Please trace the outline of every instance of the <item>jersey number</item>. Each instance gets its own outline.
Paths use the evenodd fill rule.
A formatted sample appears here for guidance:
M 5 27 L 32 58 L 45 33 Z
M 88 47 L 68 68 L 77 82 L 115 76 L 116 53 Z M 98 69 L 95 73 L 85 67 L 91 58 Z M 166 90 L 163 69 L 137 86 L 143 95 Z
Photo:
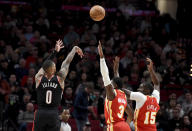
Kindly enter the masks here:
M 119 118 L 122 118 L 123 116 L 124 110 L 124 106 L 122 105 L 120 106 L 119 107 L 120 113 L 117 114 Z
M 52 91 L 51 90 L 47 90 L 46 95 L 46 102 L 47 104 L 51 104 L 52 100 Z
M 155 124 L 156 114 L 156 112 L 146 112 L 145 115 L 145 119 L 144 124 L 150 124 L 148 123 L 152 124 Z M 150 117 L 150 118 L 149 119 L 149 117 Z

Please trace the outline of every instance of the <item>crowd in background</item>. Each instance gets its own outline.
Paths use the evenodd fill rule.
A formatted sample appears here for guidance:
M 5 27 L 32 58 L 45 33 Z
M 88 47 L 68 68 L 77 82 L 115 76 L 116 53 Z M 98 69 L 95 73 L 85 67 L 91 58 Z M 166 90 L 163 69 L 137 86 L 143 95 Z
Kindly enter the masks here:
M 120 65 L 119 69 L 120 75 L 123 81 L 123 87 L 131 90 L 136 91 L 142 81 L 150 81 L 149 73 L 146 70 L 146 65 L 145 58 L 149 57 L 153 60 L 158 77 L 161 82 L 161 100 L 160 105 L 161 109 L 157 115 L 157 127 L 159 131 L 188 131 L 192 130 L 192 77 L 190 77 L 190 65 L 192 62 L 192 39 L 179 34 L 178 23 L 167 14 L 160 16 L 157 10 L 155 16 L 130 16 L 121 12 L 122 8 L 127 6 L 125 3 L 111 4 L 112 2 L 107 1 L 102 3 L 103 6 L 115 6 L 120 9 L 116 12 L 108 13 L 103 21 L 99 22 L 95 22 L 90 19 L 88 12 L 63 11 L 58 8 L 54 10 L 40 4 L 36 7 L 27 5 L 23 6 L 9 5 L 0 5 L 0 112 L 1 127 L 7 120 L 10 130 L 16 127 L 22 131 L 26 127 L 26 123 L 32 123 L 34 110 L 37 108 L 36 101 L 36 95 L 34 77 L 44 60 L 54 48 L 55 43 L 59 38 L 63 40 L 65 47 L 57 56 L 54 60 L 57 64 L 57 69 L 60 69 L 61 63 L 72 48 L 76 45 L 83 49 L 85 55 L 83 59 L 76 55 L 70 66 L 70 70 L 67 78 L 65 82 L 65 88 L 62 99 L 60 110 L 68 108 L 71 112 L 71 119 L 80 119 L 86 121 L 89 119 L 100 120 L 100 126 L 104 128 L 104 108 L 105 90 L 100 72 L 98 52 L 97 51 L 98 40 L 100 40 L 104 47 L 104 52 L 107 64 L 109 68 L 111 79 L 114 75 L 112 69 L 114 56 L 120 56 Z M 74 2 L 68 0 L 68 4 Z M 135 103 L 131 103 L 134 108 Z M 91 6 L 91 3 L 86 4 Z M 134 6 L 128 5 L 132 8 Z

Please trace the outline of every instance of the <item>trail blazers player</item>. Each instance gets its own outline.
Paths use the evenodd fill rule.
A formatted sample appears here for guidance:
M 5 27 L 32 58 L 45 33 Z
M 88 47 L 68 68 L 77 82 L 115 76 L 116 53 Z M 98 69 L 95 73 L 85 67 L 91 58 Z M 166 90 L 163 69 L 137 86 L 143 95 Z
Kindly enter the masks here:
M 37 95 L 37 101 L 38 109 L 35 113 L 34 119 L 33 130 L 34 131 L 59 131 L 60 129 L 60 124 L 58 112 L 58 105 L 59 107 L 61 101 L 62 91 L 64 88 L 64 81 L 68 73 L 69 67 L 70 64 L 73 58 L 76 53 L 82 57 L 83 56 L 83 52 L 82 51 L 79 47 L 75 46 L 74 46 L 72 50 L 68 55 L 66 59 L 62 63 L 60 71 L 56 74 L 56 68 L 55 63 L 51 60 L 55 55 L 57 51 L 58 53 L 62 47 L 63 49 L 63 42 L 59 39 L 56 43 L 55 50 L 50 56 L 43 64 L 42 67 L 35 76 Z

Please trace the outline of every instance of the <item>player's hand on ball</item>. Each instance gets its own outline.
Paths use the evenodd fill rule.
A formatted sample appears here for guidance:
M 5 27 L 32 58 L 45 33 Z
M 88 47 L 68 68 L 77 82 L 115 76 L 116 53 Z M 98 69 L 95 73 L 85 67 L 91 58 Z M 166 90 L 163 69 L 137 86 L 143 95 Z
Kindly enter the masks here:
M 76 52 L 81 58 L 84 56 L 82 49 L 77 46 L 75 46 Z
M 150 64 L 147 64 L 147 67 L 150 72 L 153 68 L 153 62 L 150 58 L 146 58 L 146 61 Z
M 104 57 L 103 52 L 102 46 L 100 41 L 99 40 L 98 51 L 98 52 L 100 56 L 100 58 L 103 58 Z
M 62 40 L 59 39 L 57 42 L 56 40 L 55 51 L 58 52 L 63 48 L 64 48 L 64 46 Z

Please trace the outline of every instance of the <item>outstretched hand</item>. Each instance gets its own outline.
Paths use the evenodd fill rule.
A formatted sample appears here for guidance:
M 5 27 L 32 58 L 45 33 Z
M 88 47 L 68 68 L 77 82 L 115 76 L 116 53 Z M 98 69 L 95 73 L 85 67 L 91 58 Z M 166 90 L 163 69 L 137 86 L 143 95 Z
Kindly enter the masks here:
M 100 58 L 103 58 L 104 57 L 103 52 L 102 46 L 100 41 L 99 40 L 98 51 L 98 52 L 100 56 Z
M 75 46 L 76 52 L 81 58 L 84 56 L 82 49 L 77 46 Z
M 149 64 L 148 63 L 147 67 L 150 72 L 153 68 L 153 62 L 150 58 L 146 58 L 146 60 Z
M 116 56 L 114 60 L 113 61 L 113 70 L 114 72 L 118 72 L 119 66 L 120 57 Z
M 64 46 L 62 40 L 61 41 L 60 39 L 56 41 L 55 50 L 57 52 L 59 52 L 63 47 L 64 49 Z

